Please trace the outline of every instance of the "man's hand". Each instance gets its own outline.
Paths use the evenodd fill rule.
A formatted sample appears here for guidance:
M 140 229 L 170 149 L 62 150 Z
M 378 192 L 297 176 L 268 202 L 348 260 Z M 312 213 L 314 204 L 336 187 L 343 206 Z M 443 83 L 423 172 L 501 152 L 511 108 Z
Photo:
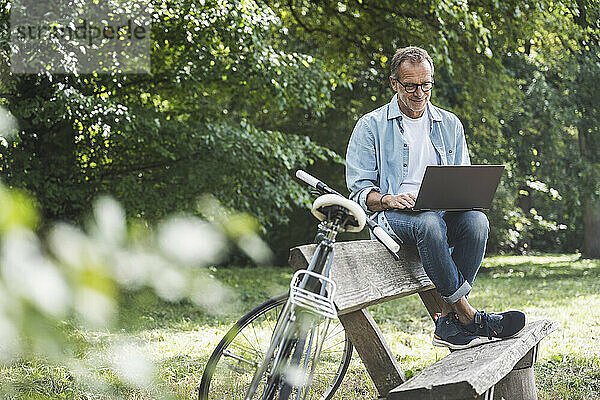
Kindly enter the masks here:
M 411 208 L 415 206 L 416 196 L 412 193 L 404 193 L 399 195 L 393 195 L 389 194 L 382 198 L 382 203 L 386 209 L 400 209 Z
M 416 196 L 412 193 L 404 193 L 399 195 L 385 194 L 381 194 L 378 192 L 373 190 L 367 195 L 366 204 L 369 209 L 373 211 L 380 211 L 388 209 L 402 209 L 411 208 L 415 206 Z

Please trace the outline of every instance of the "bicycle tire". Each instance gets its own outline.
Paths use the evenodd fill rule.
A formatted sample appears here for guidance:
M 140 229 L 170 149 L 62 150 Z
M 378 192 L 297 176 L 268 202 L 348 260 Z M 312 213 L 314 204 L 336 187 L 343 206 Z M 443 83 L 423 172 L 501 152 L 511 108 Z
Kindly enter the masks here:
M 243 400 L 248 386 L 256 368 L 256 364 L 262 360 L 262 356 L 269 344 L 277 317 L 288 297 L 287 293 L 270 299 L 256 307 L 241 318 L 225 335 L 214 350 L 207 363 L 198 388 L 199 400 L 214 400 L 226 398 L 233 400 Z M 353 347 L 339 321 L 335 320 L 336 325 L 327 336 L 328 344 L 323 347 L 323 365 L 319 375 L 319 379 L 315 379 L 315 384 L 311 386 L 307 399 L 314 400 L 331 400 L 335 392 L 341 384 L 351 360 Z

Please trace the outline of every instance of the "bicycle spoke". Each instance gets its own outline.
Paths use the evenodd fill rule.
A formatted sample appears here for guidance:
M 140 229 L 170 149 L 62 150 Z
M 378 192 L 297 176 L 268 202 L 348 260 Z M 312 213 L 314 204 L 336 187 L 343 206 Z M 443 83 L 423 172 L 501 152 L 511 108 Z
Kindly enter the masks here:
M 335 329 L 331 329 L 330 333 L 328 333 L 327 337 L 334 337 L 337 335 L 338 335 L 344 331 L 343 325 L 339 324 L 338 324 L 333 328 Z
M 257 349 L 247 337 L 244 333 L 240 333 L 240 334 L 245 340 L 252 349 L 253 350 L 258 354 L 264 354 L 264 351 L 262 351 L 259 349 Z
M 255 328 L 254 323 L 251 324 L 252 330 L 252 331 L 256 340 L 256 343 L 259 343 L 260 341 Z
M 329 346 L 325 348 L 321 351 L 325 351 L 339 346 L 343 343 L 344 343 L 344 340 L 341 340 L 336 343 L 328 345 Z

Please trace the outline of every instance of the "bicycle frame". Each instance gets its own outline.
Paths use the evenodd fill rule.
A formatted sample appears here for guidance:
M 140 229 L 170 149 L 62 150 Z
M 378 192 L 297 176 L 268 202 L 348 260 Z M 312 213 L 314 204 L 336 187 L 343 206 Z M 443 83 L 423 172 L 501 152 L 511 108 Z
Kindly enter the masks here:
M 262 378 L 269 366 L 273 366 L 268 381 L 272 381 L 273 377 L 277 376 L 282 373 L 280 364 L 286 350 L 286 342 L 292 339 L 295 333 L 292 325 L 297 321 L 296 309 L 298 308 L 315 316 L 328 319 L 337 318 L 337 314 L 333 300 L 336 289 L 335 282 L 329 278 L 329 274 L 334 254 L 333 244 L 340 229 L 341 215 L 335 221 L 325 221 L 319 224 L 319 231 L 316 237 L 319 242 L 315 253 L 307 269 L 296 271 L 290 285 L 290 295 L 278 321 L 268 350 L 265 357 L 259 366 L 254 376 L 245 399 L 251 400 L 255 394 Z M 322 344 L 327 332 L 326 329 L 316 341 L 313 359 L 313 367 L 305 382 L 309 385 L 314 367 L 318 361 Z M 310 337 L 304 355 L 305 364 L 303 368 L 303 374 L 306 375 L 308 361 L 315 339 L 315 326 L 309 330 Z M 297 399 L 301 399 L 304 384 L 298 386 Z M 268 390 L 276 390 L 267 388 L 262 396 L 265 400 L 272 395 Z
M 267 379 L 266 386 L 260 400 L 272 400 L 276 391 L 280 388 L 279 399 L 287 400 L 293 387 L 297 387 L 296 400 L 304 400 L 307 392 L 303 389 L 310 386 L 315 368 L 319 360 L 323 342 L 326 337 L 330 319 L 338 317 L 333 300 L 336 289 L 335 282 L 329 278 L 334 252 L 334 245 L 337 234 L 343 231 L 352 215 L 349 210 L 332 202 L 327 208 L 327 218 L 321 222 L 315 240 L 319 244 L 307 269 L 295 273 L 290 285 L 290 295 L 278 320 L 268 350 L 253 377 L 244 400 L 252 400 L 265 374 L 271 366 Z M 366 217 L 366 222 L 377 239 L 384 244 L 397 259 L 398 244 L 392 239 L 374 222 Z M 331 194 L 342 196 L 322 182 L 302 171 L 297 171 L 297 177 L 314 187 L 322 194 Z M 301 376 L 296 378 L 291 385 L 287 380 L 285 368 L 289 359 L 291 363 L 297 363 Z M 317 330 L 315 321 L 321 321 L 324 317 L 327 321 L 321 335 Z M 311 371 L 307 374 L 309 360 L 313 351 Z M 300 363 L 304 355 L 304 363 L 300 369 Z

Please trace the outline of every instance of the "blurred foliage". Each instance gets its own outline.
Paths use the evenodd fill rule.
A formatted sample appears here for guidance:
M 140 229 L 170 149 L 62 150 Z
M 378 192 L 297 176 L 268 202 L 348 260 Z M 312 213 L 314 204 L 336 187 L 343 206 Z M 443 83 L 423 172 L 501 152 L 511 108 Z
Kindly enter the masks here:
M 255 222 L 245 214 L 228 214 L 212 199 L 205 199 L 202 206 L 206 219 L 186 215 L 173 216 L 162 221 L 152 228 L 138 220 L 128 224 L 123 208 L 111 198 L 101 196 L 93 205 L 93 216 L 84 230 L 64 222 L 52 225 L 44 241 L 34 233 L 39 220 L 35 203 L 25 194 L 0 186 L 0 197 L 3 205 L 0 209 L 0 363 L 4 371 L 13 368 L 54 369 L 66 377 L 63 385 L 83 388 L 90 394 L 112 398 L 128 398 L 129 391 L 144 392 L 155 398 L 170 398 L 174 396 L 156 383 L 157 370 L 143 343 L 126 333 L 137 325 L 127 317 L 131 314 L 131 304 L 137 304 L 145 298 L 155 298 L 169 302 L 190 301 L 196 311 L 203 310 L 213 314 L 225 313 L 236 304 L 236 293 L 213 278 L 213 272 L 207 268 L 221 261 L 230 247 L 236 246 L 258 264 L 269 260 L 270 252 L 257 235 Z M 21 397 L 32 387 L 3 379 L 0 385 L 0 397 Z M 110 332 L 120 332 L 118 340 L 109 338 Z
M 309 201 L 308 193 L 293 178 L 292 171 L 302 166 L 340 191 L 345 187 L 342 162 L 350 132 L 359 116 L 388 102 L 392 95 L 388 82 L 390 59 L 397 48 L 413 44 L 426 48 L 435 60 L 435 84 L 433 102 L 456 113 L 463 122 L 473 162 L 504 164 L 508 167 L 489 216 L 493 227 L 488 246 L 491 252 L 581 251 L 585 233 L 600 245 L 600 226 L 585 210 L 599 210 L 598 93 L 595 80 L 599 73 L 599 2 L 586 0 L 556 0 L 464 1 L 460 0 L 312 2 L 307 0 L 223 1 L 153 1 L 152 26 L 152 74 L 142 75 L 107 74 L 17 75 L 9 73 L 9 38 L 5 31 L 0 36 L 2 55 L 0 86 L 5 105 L 19 125 L 13 136 L 0 144 L 0 176 L 9 186 L 26 189 L 39 201 L 43 224 L 52 220 L 83 222 L 97 193 L 109 193 L 123 204 L 128 214 L 155 221 L 174 211 L 198 213 L 198 196 L 211 192 L 226 208 L 246 211 L 257 218 L 263 232 L 283 265 L 289 247 L 312 240 L 315 225 L 305 208 Z M 4 27 L 9 24 L 9 3 L 2 2 L 0 20 Z

